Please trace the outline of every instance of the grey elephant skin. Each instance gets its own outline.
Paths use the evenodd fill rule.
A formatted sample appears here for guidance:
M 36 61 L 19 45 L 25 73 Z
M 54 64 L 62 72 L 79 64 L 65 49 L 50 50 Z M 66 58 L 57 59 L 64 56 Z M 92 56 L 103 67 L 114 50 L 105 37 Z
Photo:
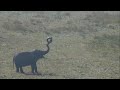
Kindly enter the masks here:
M 47 50 L 46 51 L 36 50 L 35 50 L 31 52 L 23 52 L 19 53 L 13 57 L 13 68 L 15 63 L 16 68 L 16 72 L 19 72 L 24 73 L 23 69 L 21 68 L 27 66 L 31 66 L 32 72 L 33 74 L 37 73 L 38 74 L 36 62 L 37 64 L 37 62 L 40 58 L 44 58 L 44 54 L 45 55 L 49 52 L 50 48 L 49 45 L 52 41 L 52 36 L 51 38 L 47 38 L 47 42 L 46 47 L 47 45 Z

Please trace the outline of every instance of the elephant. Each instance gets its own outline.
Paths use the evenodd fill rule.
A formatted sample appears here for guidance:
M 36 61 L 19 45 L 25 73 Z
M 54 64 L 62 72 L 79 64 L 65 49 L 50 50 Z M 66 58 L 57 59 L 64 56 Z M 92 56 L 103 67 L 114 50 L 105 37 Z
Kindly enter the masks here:
M 22 52 L 15 55 L 14 54 L 13 61 L 13 68 L 15 63 L 16 68 L 16 72 L 19 72 L 24 73 L 23 69 L 21 68 L 27 66 L 31 66 L 32 72 L 33 74 L 37 73 L 38 74 L 36 62 L 37 64 L 37 62 L 40 58 L 44 58 L 44 54 L 45 56 L 49 51 L 50 50 L 49 45 L 52 41 L 52 37 L 48 37 L 50 38 L 47 38 L 47 42 L 46 47 L 47 45 L 47 50 L 46 51 L 36 50 L 35 50 L 31 52 Z

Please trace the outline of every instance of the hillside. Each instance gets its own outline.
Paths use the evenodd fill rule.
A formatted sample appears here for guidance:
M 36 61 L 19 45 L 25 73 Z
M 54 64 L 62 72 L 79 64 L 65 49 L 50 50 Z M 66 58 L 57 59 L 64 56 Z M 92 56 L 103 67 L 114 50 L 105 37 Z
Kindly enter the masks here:
M 0 79 L 56 79 L 116 79 L 120 78 L 120 22 L 120 12 L 114 11 L 0 11 Z M 28 51 L 32 51 L 35 49 L 42 50 L 46 50 L 46 41 L 47 37 L 52 37 L 53 41 L 50 45 L 50 51 L 45 57 L 41 59 L 37 62 L 38 70 L 42 75 L 34 75 L 30 74 L 31 72 L 31 66 L 24 67 L 24 72 L 28 73 L 27 75 L 18 73 L 15 72 L 15 67 L 13 70 L 13 58 L 16 53 L 24 52 Z

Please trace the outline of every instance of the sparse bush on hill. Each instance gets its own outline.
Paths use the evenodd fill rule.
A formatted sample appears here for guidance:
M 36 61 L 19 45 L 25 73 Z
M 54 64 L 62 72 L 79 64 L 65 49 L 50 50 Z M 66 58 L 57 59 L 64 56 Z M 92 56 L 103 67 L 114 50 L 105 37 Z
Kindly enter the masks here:
M 17 20 L 14 21 L 4 22 L 2 27 L 7 30 L 11 30 L 17 32 L 18 31 L 19 32 L 23 32 L 23 33 L 27 31 L 27 28 L 23 26 L 22 22 L 21 22 Z
M 99 54 L 102 54 L 103 56 L 108 55 L 108 56 L 115 55 L 115 53 L 117 57 L 120 51 L 119 49 L 120 47 L 120 36 L 118 35 L 109 35 L 105 34 L 101 36 L 95 36 L 93 40 L 92 39 L 88 45 L 88 50 Z

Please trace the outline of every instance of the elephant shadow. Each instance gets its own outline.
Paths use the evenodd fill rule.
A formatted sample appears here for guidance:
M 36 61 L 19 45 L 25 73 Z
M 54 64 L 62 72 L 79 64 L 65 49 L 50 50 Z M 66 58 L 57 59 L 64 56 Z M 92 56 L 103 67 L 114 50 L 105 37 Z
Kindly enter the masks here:
M 25 75 L 29 75 L 33 76 L 31 75 L 40 76 L 60 76 L 54 73 L 35 73 L 37 74 L 33 73 L 35 74 L 28 72 L 26 73 L 22 73 Z
M 42 76 L 42 74 L 40 73 L 35 74 L 37 73 L 22 73 L 25 75 L 31 75 Z

